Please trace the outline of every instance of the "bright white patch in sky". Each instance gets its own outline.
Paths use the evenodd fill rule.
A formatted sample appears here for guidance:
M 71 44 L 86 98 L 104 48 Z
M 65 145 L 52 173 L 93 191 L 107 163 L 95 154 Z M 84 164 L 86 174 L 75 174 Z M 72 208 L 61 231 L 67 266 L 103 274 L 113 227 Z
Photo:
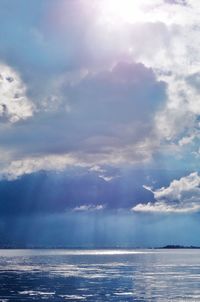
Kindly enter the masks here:
M 98 205 L 86 204 L 87 205 L 82 205 L 74 208 L 73 210 L 76 212 L 85 212 L 90 211 L 88 212 L 93 211 L 99 211 L 105 209 L 105 205 L 99 204 Z
M 168 187 L 163 187 L 154 191 L 150 188 L 145 186 L 146 189 L 151 191 L 154 195 L 156 202 L 154 203 L 150 202 L 146 204 L 139 204 L 132 208 L 133 211 L 138 212 L 150 212 L 173 213 L 189 213 L 196 212 L 200 211 L 200 176 L 195 172 L 183 177 L 178 180 L 173 180 Z
M 0 117 L 2 120 L 9 121 L 12 123 L 14 123 L 22 119 L 27 119 L 33 115 L 34 105 L 29 99 L 26 94 L 26 86 L 22 81 L 18 73 L 13 69 L 5 64 L 1 64 L 0 67 Z
M 13 180 L 25 174 L 29 174 L 37 172 L 41 170 L 52 171 L 61 171 L 65 169 L 69 166 L 74 165 L 76 162 L 74 158 L 70 157 L 67 153 L 64 157 L 64 155 L 58 156 L 60 155 L 49 155 L 42 157 L 36 158 L 38 157 L 31 157 L 20 160 L 11 161 L 11 162 L 8 166 L 4 167 L 2 167 L 1 171 L 0 176 L 9 180 Z
M 145 19 L 145 15 L 142 9 L 142 6 L 143 2 L 138 0 L 133 0 L 135 1 L 129 0 L 104 0 L 99 2 L 100 10 L 102 14 L 102 20 L 111 24 L 113 24 L 117 26 L 121 25 L 122 22 L 143 22 Z

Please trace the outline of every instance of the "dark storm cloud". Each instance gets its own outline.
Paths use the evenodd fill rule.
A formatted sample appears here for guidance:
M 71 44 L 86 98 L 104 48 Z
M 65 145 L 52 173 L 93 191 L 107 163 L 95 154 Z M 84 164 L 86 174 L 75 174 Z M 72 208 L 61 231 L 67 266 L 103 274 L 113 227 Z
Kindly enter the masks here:
M 26 176 L 14 181 L 4 181 L 0 182 L 0 193 L 2 200 L 0 204 L 0 216 L 13 215 L 18 215 L 42 213 L 58 213 L 67 212 L 81 206 L 91 205 L 93 206 L 104 205 L 106 209 L 129 208 L 135 203 L 137 199 L 142 197 L 146 201 L 152 198 L 153 195 L 149 192 L 142 188 L 141 183 L 145 176 L 144 172 L 137 172 L 137 183 L 133 180 L 126 178 L 123 179 L 120 177 L 108 182 L 99 177 L 97 173 L 93 172 L 88 172 L 87 169 L 69 169 L 68 172 L 58 174 L 41 172 Z
M 16 154 L 16 158 L 49 154 L 61 154 L 70 153 L 76 155 L 81 159 L 87 154 L 94 154 L 101 160 L 101 155 L 109 156 L 115 148 L 116 153 L 120 150 L 122 157 L 126 157 L 126 147 L 133 146 L 151 135 L 153 119 L 154 113 L 165 99 L 165 92 L 166 86 L 164 82 L 157 81 L 152 70 L 141 64 L 118 63 L 111 71 L 106 70 L 95 73 L 86 75 L 83 79 L 76 84 L 64 84 L 62 90 L 62 103 L 56 111 L 39 113 L 29 120 L 22 121 L 13 127 L 4 127 L 0 130 L 1 148 L 12 148 L 14 154 Z M 132 157 L 141 157 L 144 155 L 137 154 L 132 150 Z

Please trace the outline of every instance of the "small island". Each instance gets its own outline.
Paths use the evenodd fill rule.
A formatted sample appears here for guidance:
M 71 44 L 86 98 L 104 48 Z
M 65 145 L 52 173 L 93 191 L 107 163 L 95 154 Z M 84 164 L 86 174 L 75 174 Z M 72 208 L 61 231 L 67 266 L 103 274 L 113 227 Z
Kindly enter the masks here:
M 198 246 L 191 246 L 193 245 L 189 246 L 175 245 L 167 245 L 159 248 L 162 249 L 200 249 L 200 247 Z

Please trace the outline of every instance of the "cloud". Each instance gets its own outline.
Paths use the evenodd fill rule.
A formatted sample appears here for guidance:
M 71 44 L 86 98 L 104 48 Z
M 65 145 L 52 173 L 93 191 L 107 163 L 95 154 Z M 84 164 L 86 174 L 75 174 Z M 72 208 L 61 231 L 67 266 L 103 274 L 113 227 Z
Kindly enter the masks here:
M 0 209 L 0 216 L 19 215 L 34 215 L 40 213 L 46 213 L 51 214 L 67 212 L 73 212 L 73 209 L 78 208 L 83 206 L 82 210 L 88 208 L 88 211 L 101 209 L 101 205 L 107 211 L 113 211 L 121 209 L 125 211 L 129 212 L 130 207 L 137 204 L 139 199 L 147 202 L 153 199 L 153 194 L 141 187 L 143 182 L 147 181 L 147 175 L 150 174 L 156 179 L 158 178 L 163 181 L 167 182 L 165 174 L 165 171 L 150 171 L 138 169 L 122 170 L 116 167 L 104 166 L 107 175 L 114 175 L 112 181 L 107 181 L 98 175 L 99 172 L 91 171 L 89 167 L 79 166 L 75 164 L 71 165 L 68 158 L 64 163 L 62 158 L 51 157 L 44 159 L 46 161 L 42 163 L 36 159 L 25 163 L 15 163 L 9 171 L 0 171 L 7 173 L 6 178 L 1 177 L 0 186 L 0 194 L 1 198 Z M 35 172 L 30 175 L 30 170 Z
M 2 123 L 8 121 L 12 123 L 18 122 L 20 120 L 24 120 L 33 116 L 34 106 L 30 99 L 27 97 L 25 84 L 23 83 L 19 75 L 15 70 L 8 66 L 4 64 L 0 64 L 0 118 Z
M 122 161 L 128 157 L 130 161 L 136 161 L 145 159 L 147 149 L 151 154 L 150 147 L 151 143 L 147 141 L 151 133 L 154 113 L 165 98 L 165 93 L 166 87 L 163 81 L 157 82 L 152 69 L 148 69 L 142 64 L 119 62 L 110 70 L 104 70 L 94 73 L 88 73 L 80 82 L 70 85 L 63 86 L 63 93 L 68 96 L 69 106 L 71 108 L 68 120 L 73 118 L 73 122 L 77 122 L 76 126 L 78 129 L 78 123 L 81 123 L 81 129 L 79 129 L 79 136 L 85 135 L 78 140 L 82 141 L 82 152 L 86 147 L 88 152 L 103 154 L 108 156 L 108 163 L 111 157 Z M 92 129 L 88 127 L 92 124 Z M 114 151 L 115 156 L 112 155 Z
M 91 167 L 95 165 L 121 165 L 127 162 L 131 163 L 144 162 L 150 160 L 155 146 L 153 135 L 154 114 L 165 98 L 166 84 L 162 81 L 157 81 L 152 68 L 147 68 L 142 64 L 120 62 L 110 70 L 106 69 L 95 73 L 89 72 L 77 82 L 64 82 L 60 90 L 62 97 L 62 103 L 55 109 L 35 112 L 34 117 L 19 123 L 16 127 L 4 127 L 0 130 L 1 148 L 3 153 L 8 152 L 8 163 L 4 159 L 0 162 L 4 176 L 10 178 L 44 169 L 49 170 L 53 169 L 57 170 L 66 167 L 66 161 L 72 165 L 86 165 Z M 112 175 L 101 173 L 101 177 L 108 181 L 112 179 Z
M 109 174 L 109 173 L 106 169 L 101 167 L 97 165 L 93 166 L 89 169 L 89 171 L 96 172 L 99 177 L 108 182 L 113 180 L 114 178 L 118 177 L 117 175 Z
M 175 213 L 179 213 L 200 212 L 200 177 L 197 172 L 193 172 L 187 176 L 183 177 L 178 180 L 173 180 L 168 187 L 163 187 L 154 191 L 150 188 L 145 186 L 145 188 L 153 193 L 156 202 L 150 202 L 146 204 L 141 203 L 133 207 L 132 210 L 136 212 L 150 212 L 171 213 L 169 212 Z
M 169 4 L 184 5 L 184 6 L 188 4 L 186 0 L 164 0 L 165 2 Z
M 194 140 L 196 138 L 195 134 L 192 134 L 192 135 L 181 138 L 178 143 L 181 147 L 185 145 L 191 144 Z
M 166 105 L 164 109 L 156 114 L 155 120 L 156 118 L 157 129 L 163 139 L 167 139 L 169 141 L 174 141 L 178 139 L 182 138 L 186 136 L 192 136 L 196 135 L 199 130 L 199 125 L 198 118 L 200 113 L 199 110 L 199 95 L 195 89 L 187 83 L 186 79 L 178 77 L 179 78 L 174 78 L 168 79 L 168 100 Z
M 23 175 L 38 172 L 43 170 L 48 171 L 62 171 L 68 167 L 74 165 L 76 165 L 76 160 L 69 156 L 71 155 L 66 154 L 61 156 L 51 155 L 37 158 L 37 157 L 28 158 L 21 160 L 17 160 L 13 161 L 8 165 L 4 168 L 2 167 L 0 175 L 2 179 L 13 180 L 14 180 Z
M 166 204 L 162 202 L 157 202 L 153 204 L 149 202 L 150 203 L 144 204 L 139 204 L 132 209 L 134 212 L 153 213 L 192 213 L 199 212 L 200 210 L 200 205 L 194 203 L 194 204 L 191 203 L 188 207 L 186 206 L 182 208 L 178 207 L 174 207 Z
M 100 211 L 104 209 L 105 209 L 105 205 L 97 204 L 99 205 L 85 204 L 87 205 L 82 205 L 78 207 L 75 207 L 73 210 L 73 211 L 78 212 L 89 212 Z
M 3 97 L 0 111 L 1 121 L 18 122 L 17 127 L 5 126 L 0 130 L 1 154 L 8 154 L 5 159 L 0 155 L 0 165 L 5 171 L 9 170 L 11 161 L 29 163 L 36 158 L 42 163 L 38 167 L 46 169 L 44 158 L 50 156 L 71 156 L 74 164 L 82 163 L 101 166 L 107 164 L 114 165 L 143 164 L 167 153 L 170 148 L 173 155 L 187 156 L 197 154 L 199 133 L 199 92 L 198 87 L 199 79 L 199 7 L 197 1 L 168 1 L 158 0 L 151 2 L 144 0 L 138 5 L 142 18 L 136 22 L 133 17 L 126 21 L 120 19 L 118 24 L 105 19 L 97 1 L 93 2 L 89 10 L 87 1 L 35 1 L 29 5 L 25 0 L 15 2 L 2 0 L 0 14 L 1 21 L 0 36 L 0 59 L 9 70 L 15 81 L 3 83 L 10 98 L 9 104 L 5 103 Z M 22 98 L 16 102 L 14 98 L 18 89 Z M 36 168 L 29 164 L 29 168 L 24 170 L 34 172 Z

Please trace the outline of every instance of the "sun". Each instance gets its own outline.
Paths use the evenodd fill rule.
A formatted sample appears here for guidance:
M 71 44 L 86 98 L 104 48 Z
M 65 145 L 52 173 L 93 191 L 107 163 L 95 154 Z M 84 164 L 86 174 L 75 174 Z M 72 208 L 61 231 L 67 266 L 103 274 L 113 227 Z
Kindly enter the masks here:
M 108 22 L 112 23 L 116 23 L 127 22 L 132 23 L 144 21 L 144 13 L 142 9 L 142 1 L 140 0 L 104 0 L 100 1 L 100 8 L 103 18 Z

